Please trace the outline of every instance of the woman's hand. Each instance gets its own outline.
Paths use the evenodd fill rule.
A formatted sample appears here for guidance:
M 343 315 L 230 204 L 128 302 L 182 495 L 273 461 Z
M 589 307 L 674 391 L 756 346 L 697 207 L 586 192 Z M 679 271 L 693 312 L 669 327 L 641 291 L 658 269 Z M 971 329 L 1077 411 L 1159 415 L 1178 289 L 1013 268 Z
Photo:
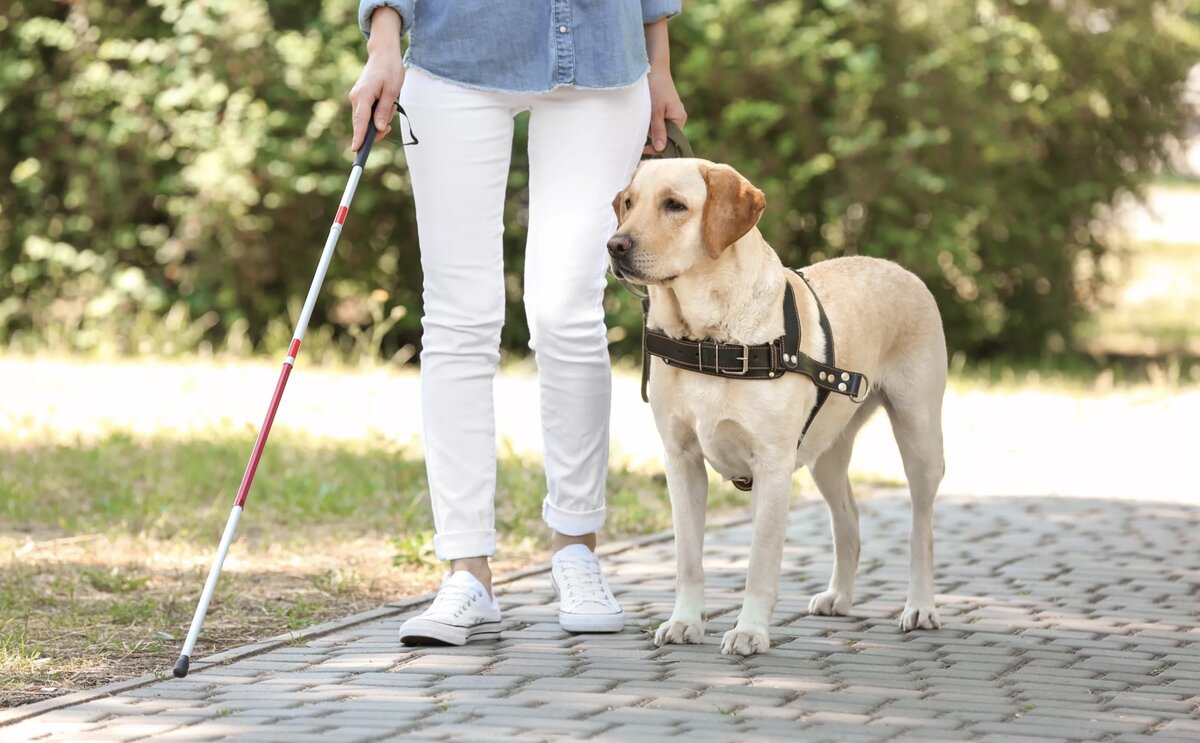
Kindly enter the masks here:
M 688 118 L 674 83 L 670 70 L 669 44 L 666 18 L 644 26 L 647 53 L 650 67 L 648 77 L 651 106 L 649 136 L 651 144 L 644 147 L 643 154 L 652 155 L 662 151 L 666 144 L 666 120 L 674 121 L 681 129 Z
M 399 15 L 394 9 L 385 6 L 375 10 L 371 19 L 371 33 L 367 44 L 368 59 L 358 80 L 349 93 L 352 109 L 353 138 L 351 147 L 352 151 L 358 151 L 365 138 L 369 114 L 376 101 L 380 102 L 375 111 L 376 140 L 382 139 L 389 133 L 396 109 L 392 104 L 396 101 L 401 90 L 405 74 L 400 43 L 401 20 Z
M 651 112 L 649 134 L 651 144 L 644 147 L 644 154 L 655 154 L 662 151 L 666 144 L 666 120 L 674 121 L 681 129 L 687 119 L 687 115 L 668 68 L 656 71 L 652 66 L 649 75 L 649 84 L 651 104 Z

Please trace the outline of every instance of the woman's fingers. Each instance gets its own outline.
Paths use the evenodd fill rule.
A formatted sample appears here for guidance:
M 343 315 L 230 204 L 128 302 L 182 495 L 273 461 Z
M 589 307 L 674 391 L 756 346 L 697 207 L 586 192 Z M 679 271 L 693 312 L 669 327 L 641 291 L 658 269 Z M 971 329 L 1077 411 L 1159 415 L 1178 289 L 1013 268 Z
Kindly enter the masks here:
M 382 93 L 379 99 L 379 104 L 376 109 L 376 126 L 381 132 L 389 128 L 396 112 L 396 102 L 399 96 L 400 90 L 400 85 L 398 82 L 394 84 L 384 83 Z
M 397 103 L 403 81 L 403 68 L 400 68 L 400 73 L 398 77 L 390 77 L 385 79 L 382 84 L 382 91 L 379 97 L 375 112 L 375 121 L 378 134 L 377 138 L 381 139 L 389 133 L 395 120 L 395 115 L 397 108 Z
M 364 141 L 372 106 L 379 97 L 382 82 L 377 79 L 372 80 L 364 71 L 364 75 L 353 88 L 350 94 L 350 98 L 352 106 L 352 120 L 353 132 L 351 150 L 357 152 Z
M 650 143 L 643 147 L 643 155 L 656 155 L 664 149 L 666 143 L 665 106 L 652 99 L 650 122 L 648 134 Z
M 682 130 L 688 118 L 686 111 L 680 101 L 678 104 L 670 104 L 666 107 L 665 114 L 665 119 L 672 121 Z
M 655 106 L 651 114 L 650 129 L 650 138 L 654 152 L 660 152 L 664 149 L 666 144 L 665 107 Z

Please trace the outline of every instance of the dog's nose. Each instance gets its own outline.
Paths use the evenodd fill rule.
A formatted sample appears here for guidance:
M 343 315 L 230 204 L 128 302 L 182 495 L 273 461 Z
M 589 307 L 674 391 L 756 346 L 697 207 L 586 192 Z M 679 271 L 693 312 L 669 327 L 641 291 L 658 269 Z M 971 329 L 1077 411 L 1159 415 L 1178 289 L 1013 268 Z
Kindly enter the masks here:
M 633 244 L 631 239 L 627 236 L 618 234 L 613 236 L 607 243 L 607 249 L 611 256 L 615 257 L 619 257 L 623 255 L 631 249 Z

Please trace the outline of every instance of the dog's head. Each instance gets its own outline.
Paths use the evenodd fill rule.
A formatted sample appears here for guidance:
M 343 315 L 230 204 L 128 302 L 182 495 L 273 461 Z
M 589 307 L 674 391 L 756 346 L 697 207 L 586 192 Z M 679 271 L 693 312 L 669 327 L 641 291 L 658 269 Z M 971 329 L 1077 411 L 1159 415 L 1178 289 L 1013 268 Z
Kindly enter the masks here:
M 731 167 L 699 159 L 679 158 L 647 161 L 640 164 L 630 184 L 615 196 L 613 205 L 618 221 L 618 230 L 607 244 L 614 275 L 642 284 L 663 284 L 687 272 L 711 264 L 721 257 L 722 252 L 746 234 L 756 225 L 765 205 L 764 194 Z

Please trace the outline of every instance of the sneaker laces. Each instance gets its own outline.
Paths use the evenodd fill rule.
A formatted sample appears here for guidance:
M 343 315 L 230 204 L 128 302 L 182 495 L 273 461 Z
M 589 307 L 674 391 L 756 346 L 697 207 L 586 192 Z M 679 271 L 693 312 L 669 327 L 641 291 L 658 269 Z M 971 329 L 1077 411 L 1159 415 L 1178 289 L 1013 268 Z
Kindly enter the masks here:
M 580 559 L 575 560 L 564 558 L 560 562 L 567 598 L 581 602 L 595 602 L 603 604 L 610 602 L 603 580 L 600 566 L 597 560 Z
M 481 594 L 477 587 L 460 585 L 446 582 L 439 591 L 428 611 L 432 613 L 445 612 L 457 618 L 473 605 Z

